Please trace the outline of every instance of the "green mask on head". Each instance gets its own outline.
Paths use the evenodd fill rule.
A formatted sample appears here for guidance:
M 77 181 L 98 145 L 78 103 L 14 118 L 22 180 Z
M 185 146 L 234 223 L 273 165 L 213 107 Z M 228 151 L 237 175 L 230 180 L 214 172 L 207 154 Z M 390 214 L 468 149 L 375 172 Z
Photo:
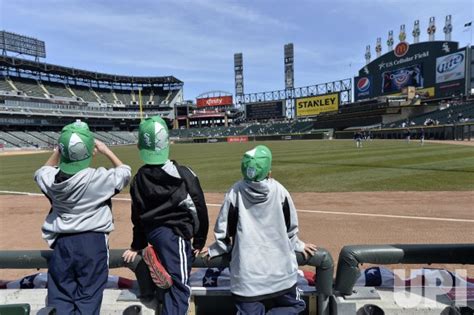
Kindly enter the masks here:
M 139 126 L 138 145 L 140 157 L 146 164 L 157 165 L 165 164 L 169 157 L 169 141 L 168 128 L 166 123 L 160 116 L 153 116 L 142 121 Z
M 241 164 L 241 171 L 244 179 L 251 181 L 261 181 L 267 177 L 271 169 L 272 158 L 272 154 L 269 148 L 263 145 L 258 145 L 253 149 L 245 153 L 242 159 Z
M 67 174 L 74 174 L 90 166 L 95 145 L 94 137 L 86 123 L 77 120 L 75 123 L 67 124 L 62 130 L 58 141 L 60 153 L 61 154 L 59 167 L 61 171 Z

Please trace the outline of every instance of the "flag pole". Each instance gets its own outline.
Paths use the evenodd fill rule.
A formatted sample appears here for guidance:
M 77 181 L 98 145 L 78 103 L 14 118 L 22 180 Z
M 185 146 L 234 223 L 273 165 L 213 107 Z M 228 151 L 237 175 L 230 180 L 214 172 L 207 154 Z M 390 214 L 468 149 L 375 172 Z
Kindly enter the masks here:
M 139 96 L 139 104 L 140 118 L 141 122 L 143 119 L 143 114 L 142 97 L 142 93 L 141 95 L 142 88 L 140 87 L 138 88 Z
M 466 27 L 466 25 L 469 29 L 469 33 L 470 33 L 469 37 L 469 41 L 468 46 L 471 46 L 473 37 L 472 25 L 472 21 L 468 23 L 467 22 L 464 26 Z

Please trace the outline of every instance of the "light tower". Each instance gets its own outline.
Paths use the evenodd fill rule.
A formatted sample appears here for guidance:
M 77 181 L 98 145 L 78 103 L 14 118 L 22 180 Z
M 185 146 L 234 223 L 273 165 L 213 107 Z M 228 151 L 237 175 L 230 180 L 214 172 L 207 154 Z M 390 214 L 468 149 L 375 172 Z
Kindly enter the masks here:
M 388 48 L 388 52 L 389 51 L 393 50 L 393 46 L 394 42 L 393 37 L 393 30 L 390 30 L 388 34 L 387 44 Z
M 414 28 L 413 29 L 412 34 L 414 38 L 414 43 L 418 43 L 419 41 L 420 31 L 419 20 L 415 20 L 414 24 Z
M 294 115 L 294 101 L 293 97 L 294 89 L 294 47 L 292 42 L 288 44 L 284 45 L 284 70 L 285 80 L 286 102 L 286 116 L 292 118 Z
M 243 57 L 242 53 L 235 53 L 234 56 L 234 71 L 235 87 L 236 103 L 240 107 L 242 104 L 244 100 L 244 88 L 243 67 Z
M 435 17 L 430 17 L 429 21 L 429 25 L 427 29 L 427 32 L 429 36 L 429 41 L 434 41 L 435 39 L 436 26 L 435 25 Z
M 451 22 L 451 15 L 447 15 L 445 21 L 445 25 L 443 29 L 443 31 L 445 34 L 445 40 L 447 41 L 451 41 L 451 33 L 453 28 Z
M 370 63 L 371 55 L 370 49 L 370 45 L 367 45 L 366 48 L 365 58 L 366 60 L 366 64 L 369 64 Z
M 377 58 L 381 56 L 382 48 L 381 39 L 382 38 L 378 37 L 376 42 L 376 46 L 375 49 Z
M 404 42 L 406 39 L 405 25 L 403 23 L 400 27 L 399 40 L 400 42 Z

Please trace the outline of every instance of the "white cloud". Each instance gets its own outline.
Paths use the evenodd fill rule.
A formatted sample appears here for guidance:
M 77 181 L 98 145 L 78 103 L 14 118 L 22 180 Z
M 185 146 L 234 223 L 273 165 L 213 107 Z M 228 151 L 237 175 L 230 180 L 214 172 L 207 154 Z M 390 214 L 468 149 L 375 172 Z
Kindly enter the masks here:
M 405 23 L 410 34 L 414 18 L 420 19 L 423 33 L 422 40 L 426 40 L 426 27 L 429 16 L 436 16 L 438 29 L 437 38 L 443 37 L 442 30 L 445 14 L 452 14 L 454 27 L 453 38 L 465 45 L 469 39 L 470 32 L 462 32 L 464 23 L 472 20 L 472 1 L 464 0 L 395 0 L 301 0 L 297 2 L 265 0 L 258 1 L 244 0 L 146 0 L 135 1 L 114 0 L 26 0 L 0 1 L 1 17 L 0 27 L 46 40 L 48 57 L 47 62 L 95 71 L 134 75 L 173 75 L 185 82 L 185 92 L 193 96 L 204 89 L 233 89 L 233 53 L 242 52 L 244 56 L 245 91 L 277 90 L 283 87 L 283 45 L 288 42 L 295 42 L 295 80 L 297 85 L 307 85 L 331 81 L 354 75 L 364 62 L 365 45 L 370 43 L 373 51 L 377 37 L 381 37 L 384 44 L 389 29 L 393 29 L 397 38 L 399 25 Z

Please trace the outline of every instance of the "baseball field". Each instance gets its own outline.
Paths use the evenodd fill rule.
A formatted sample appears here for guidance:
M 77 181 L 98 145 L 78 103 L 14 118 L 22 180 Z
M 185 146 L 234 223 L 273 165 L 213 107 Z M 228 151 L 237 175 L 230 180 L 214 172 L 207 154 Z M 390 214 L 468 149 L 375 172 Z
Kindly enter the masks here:
M 331 252 L 336 260 L 342 246 L 352 244 L 431 243 L 474 243 L 474 146 L 431 143 L 425 143 L 423 147 L 416 141 L 411 142 L 374 140 L 363 142 L 363 148 L 358 149 L 352 141 L 337 140 L 301 141 L 284 141 L 249 143 L 177 144 L 171 146 L 171 158 L 191 167 L 198 175 L 206 195 L 210 218 L 209 244 L 213 240 L 212 229 L 225 191 L 236 181 L 240 179 L 240 160 L 243 153 L 257 144 L 266 144 L 273 152 L 272 176 L 286 186 L 293 196 L 298 212 L 300 224 L 300 238 L 326 248 Z M 30 155 L 16 155 L 0 156 L 0 249 L 44 249 L 48 247 L 41 238 L 40 226 L 50 208 L 46 197 L 37 194 L 21 195 L 22 192 L 40 193 L 32 179 L 34 171 L 47 160 L 49 152 Z M 127 248 L 131 240 L 130 201 L 126 189 L 113 203 L 116 230 L 111 235 L 111 248 Z M 141 165 L 136 148 L 131 146 L 113 148 L 117 155 L 136 172 Z M 20 270 L 0 270 L 0 279 L 17 277 L 34 271 Z M 94 159 L 93 166 L 111 166 L 101 155 Z M 470 276 L 474 276 L 474 266 L 447 266 L 443 268 L 466 268 Z M 127 270 L 113 270 L 114 274 L 131 276 Z

